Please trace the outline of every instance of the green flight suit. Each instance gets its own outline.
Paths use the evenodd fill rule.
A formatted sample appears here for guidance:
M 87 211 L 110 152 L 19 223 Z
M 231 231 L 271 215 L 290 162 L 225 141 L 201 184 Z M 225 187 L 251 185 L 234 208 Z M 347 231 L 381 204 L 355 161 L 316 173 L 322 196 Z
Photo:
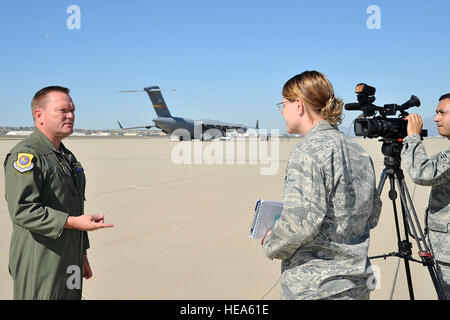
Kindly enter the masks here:
M 4 162 L 5 178 L 5 194 L 13 226 L 9 258 L 9 270 L 14 282 L 14 299 L 81 299 L 83 267 L 82 255 L 89 247 L 87 232 L 73 229 L 64 229 L 68 216 L 83 216 L 84 208 L 85 179 L 84 170 L 73 154 L 61 144 L 59 151 L 42 132 L 36 128 L 32 134 L 19 143 L 8 153 Z

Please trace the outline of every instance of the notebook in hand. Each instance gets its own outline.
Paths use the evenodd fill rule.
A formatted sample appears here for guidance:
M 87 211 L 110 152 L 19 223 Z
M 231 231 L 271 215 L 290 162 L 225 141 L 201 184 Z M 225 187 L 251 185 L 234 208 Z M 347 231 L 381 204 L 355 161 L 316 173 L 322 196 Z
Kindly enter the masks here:
M 258 199 L 256 204 L 254 216 L 250 231 L 249 237 L 253 239 L 262 239 L 266 234 L 268 230 L 272 229 L 275 222 L 280 216 L 283 208 L 283 203 L 281 202 L 266 200 Z

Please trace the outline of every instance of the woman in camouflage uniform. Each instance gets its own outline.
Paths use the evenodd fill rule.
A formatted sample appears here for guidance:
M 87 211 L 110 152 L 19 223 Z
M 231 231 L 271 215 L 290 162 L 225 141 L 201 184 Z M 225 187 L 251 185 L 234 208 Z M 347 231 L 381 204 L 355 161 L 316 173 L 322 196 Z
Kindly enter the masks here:
M 375 174 L 371 158 L 363 148 L 338 130 L 337 125 L 341 123 L 343 100 L 335 98 L 332 85 L 322 73 L 315 71 L 306 71 L 288 80 L 283 88 L 282 114 L 286 121 L 287 131 L 293 134 L 303 134 L 303 139 L 294 147 L 287 165 L 283 194 L 284 207 L 280 218 L 262 241 L 264 255 L 271 259 L 282 259 L 281 292 L 281 299 L 368 299 L 373 279 L 368 253 L 370 229 L 377 225 L 381 209 L 381 202 L 376 189 Z

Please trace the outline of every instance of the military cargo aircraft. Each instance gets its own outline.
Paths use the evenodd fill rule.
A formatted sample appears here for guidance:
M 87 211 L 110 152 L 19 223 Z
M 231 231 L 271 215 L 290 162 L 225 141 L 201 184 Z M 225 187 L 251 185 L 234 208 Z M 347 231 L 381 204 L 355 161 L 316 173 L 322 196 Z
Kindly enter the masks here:
M 196 138 L 203 140 L 211 140 L 211 139 L 224 137 L 227 130 L 234 130 L 239 133 L 245 133 L 250 127 L 239 124 L 226 123 L 216 120 L 196 120 L 172 116 L 165 102 L 161 93 L 161 89 L 157 86 L 145 87 L 143 90 L 131 90 L 119 91 L 122 92 L 145 92 L 148 94 L 158 118 L 152 120 L 155 125 L 146 125 L 135 127 L 131 127 L 125 128 L 118 122 L 120 129 L 135 129 L 144 128 L 149 129 L 155 127 L 160 129 L 164 132 L 176 137 L 181 141 L 184 140 L 190 140 Z M 259 129 L 258 120 L 254 129 Z

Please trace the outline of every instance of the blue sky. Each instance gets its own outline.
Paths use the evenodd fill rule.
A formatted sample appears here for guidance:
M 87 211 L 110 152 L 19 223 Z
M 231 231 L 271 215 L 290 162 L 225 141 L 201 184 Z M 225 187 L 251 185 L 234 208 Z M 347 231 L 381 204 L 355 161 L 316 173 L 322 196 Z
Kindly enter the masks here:
M 403 103 L 413 94 L 420 98 L 422 106 L 411 111 L 426 117 L 433 117 L 439 96 L 449 91 L 450 55 L 448 13 L 450 9 L 450 1 L 419 1 L 343 0 L 339 1 L 259 0 L 146 1 L 142 0 L 70 0 L 2 2 L 0 13 L 0 34 L 2 46 L 0 52 L 0 126 L 33 126 L 29 103 L 34 93 L 44 86 L 56 84 L 70 87 L 77 109 L 76 129 L 117 129 L 117 119 L 127 126 L 150 124 L 156 116 L 146 93 L 120 94 L 119 90 L 139 89 L 152 85 L 177 90 L 162 93 L 173 115 L 197 119 L 205 118 L 254 125 L 258 118 L 262 128 L 285 130 L 285 123 L 274 104 L 282 100 L 281 88 L 289 78 L 305 70 L 322 71 L 334 85 L 336 95 L 346 102 L 355 102 L 354 88 L 357 83 L 365 82 L 377 88 L 376 104 Z M 71 4 L 80 7 L 80 29 L 68 29 L 65 22 L 72 14 L 65 11 Z M 366 11 L 371 4 L 380 7 L 381 29 L 369 29 L 366 22 L 372 15 Z M 347 111 L 343 125 L 348 125 L 359 113 Z

